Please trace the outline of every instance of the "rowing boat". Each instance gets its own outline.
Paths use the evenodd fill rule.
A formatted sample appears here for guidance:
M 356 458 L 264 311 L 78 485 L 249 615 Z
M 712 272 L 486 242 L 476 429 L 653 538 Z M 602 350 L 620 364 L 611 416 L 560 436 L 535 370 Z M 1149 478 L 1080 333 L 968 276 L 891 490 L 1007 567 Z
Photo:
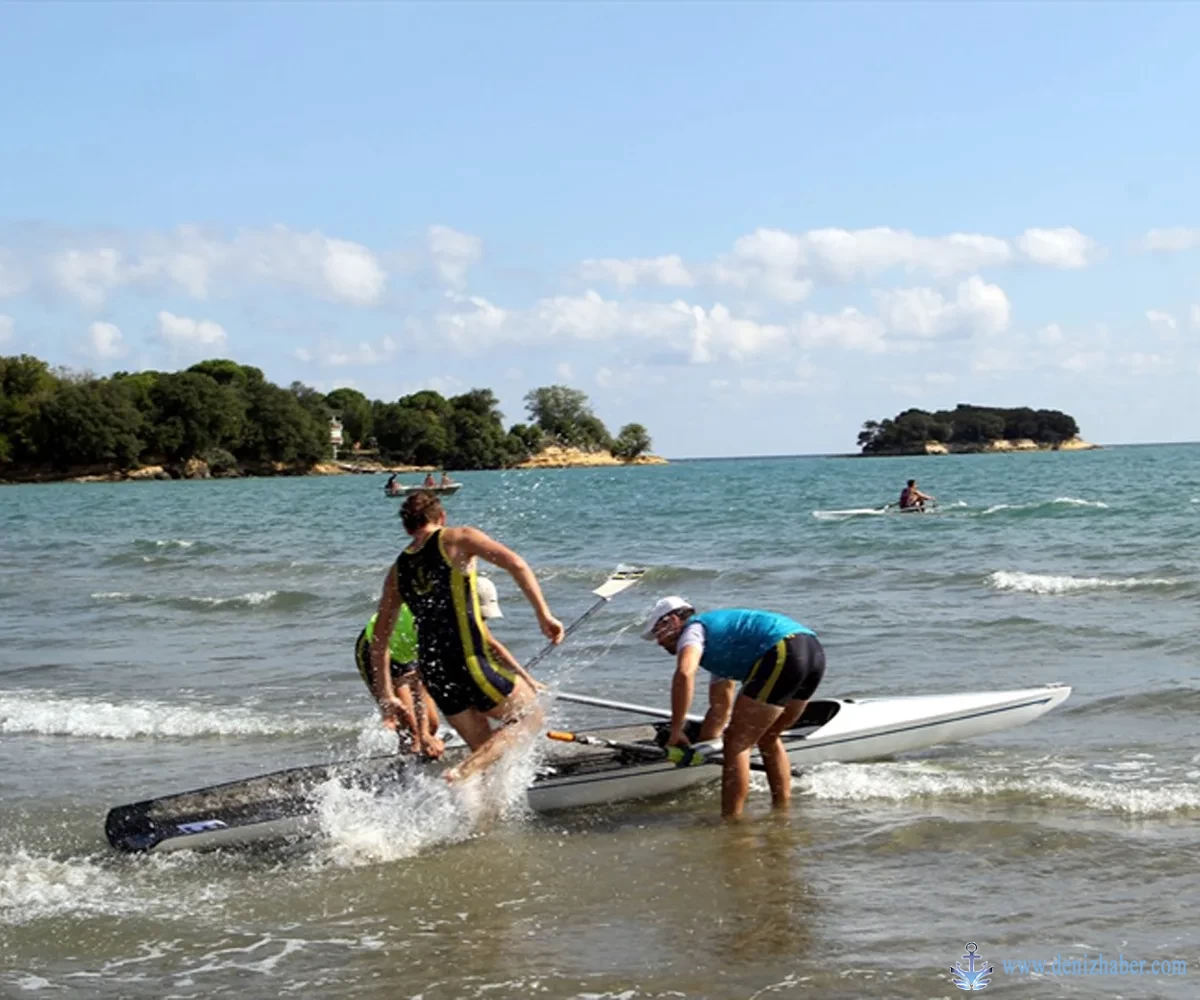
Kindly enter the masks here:
M 452 494 L 461 488 L 462 483 L 453 483 L 444 485 L 431 486 L 412 485 L 396 487 L 389 489 L 385 487 L 385 495 L 392 496 L 406 496 L 415 493 L 424 492 Z
M 817 519 L 843 519 L 855 517 L 898 515 L 936 514 L 940 512 L 940 508 L 936 505 L 922 506 L 911 506 L 903 509 L 896 504 L 889 503 L 879 507 L 856 508 L 837 510 L 817 510 L 812 512 Z
M 420 771 L 434 775 L 463 758 L 464 749 L 448 749 L 443 762 L 418 764 L 411 756 L 385 755 L 296 768 L 112 808 L 106 817 L 105 832 L 112 847 L 123 852 L 156 852 L 229 846 L 320 834 L 319 803 L 322 790 L 334 781 L 349 787 L 380 790 L 394 789 Z M 1001 691 L 869 699 L 837 698 L 812 700 L 797 725 L 782 737 L 792 766 L 872 760 L 1010 729 L 1033 721 L 1068 699 L 1072 689 L 1060 683 L 1031 688 Z M 638 745 L 644 752 L 576 744 L 552 745 L 526 793 L 530 808 L 541 814 L 671 794 L 720 777 L 717 766 L 683 766 L 654 755 L 666 742 L 669 723 L 661 722 L 588 730 L 600 739 Z

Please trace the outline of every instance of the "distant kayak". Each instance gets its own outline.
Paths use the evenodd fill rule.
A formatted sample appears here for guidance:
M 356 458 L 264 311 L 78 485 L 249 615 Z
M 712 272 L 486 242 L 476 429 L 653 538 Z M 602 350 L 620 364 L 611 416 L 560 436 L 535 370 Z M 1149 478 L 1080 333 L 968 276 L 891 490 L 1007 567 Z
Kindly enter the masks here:
M 399 496 L 406 496 L 415 493 L 425 491 L 436 493 L 452 494 L 461 488 L 462 483 L 452 483 L 447 485 L 430 487 L 426 486 L 411 486 L 395 487 L 389 490 L 385 487 L 385 495 L 394 497 Z
M 901 509 L 898 504 L 887 504 L 876 508 L 859 508 L 839 510 L 813 511 L 813 516 L 819 519 L 836 520 L 857 517 L 893 515 L 910 515 L 935 514 L 940 512 L 938 505 L 915 506 Z

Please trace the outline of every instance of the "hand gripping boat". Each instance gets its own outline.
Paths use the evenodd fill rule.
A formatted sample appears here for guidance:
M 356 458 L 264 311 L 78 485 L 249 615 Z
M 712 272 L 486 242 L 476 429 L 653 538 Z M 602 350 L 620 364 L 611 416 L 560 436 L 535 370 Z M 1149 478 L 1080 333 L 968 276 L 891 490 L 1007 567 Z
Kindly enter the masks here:
M 419 770 L 435 773 L 463 758 L 466 749 L 448 749 L 443 762 L 421 763 L 410 755 L 385 755 L 292 769 L 112 808 L 104 824 L 110 845 L 124 852 L 155 852 L 239 845 L 319 834 L 320 790 L 330 781 L 367 789 L 392 790 Z M 1031 722 L 1067 700 L 1072 688 L 1060 683 L 1005 691 L 862 699 L 814 699 L 784 741 L 792 765 L 872 760 L 1010 729 Z M 608 746 L 579 742 L 549 745 L 543 765 L 526 792 L 532 810 L 545 813 L 665 795 L 720 778 L 720 769 L 702 755 L 681 763 L 666 758 L 667 722 L 594 729 L 582 734 Z M 616 707 L 621 704 L 579 696 L 564 696 L 580 702 Z M 652 714 L 665 714 L 657 709 L 641 709 Z

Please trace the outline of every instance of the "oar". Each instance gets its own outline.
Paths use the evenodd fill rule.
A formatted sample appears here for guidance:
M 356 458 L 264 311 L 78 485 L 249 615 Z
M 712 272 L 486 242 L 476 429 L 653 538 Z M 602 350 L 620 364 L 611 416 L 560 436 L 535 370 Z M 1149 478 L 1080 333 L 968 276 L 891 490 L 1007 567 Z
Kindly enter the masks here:
M 721 753 L 721 740 L 694 744 L 688 747 L 662 747 L 611 740 L 587 734 L 561 731 L 549 731 L 547 737 L 554 740 L 609 748 L 674 763 L 678 766 L 694 766 L 702 764 L 722 764 L 724 759 Z M 751 770 L 766 772 L 766 764 L 750 761 Z M 795 777 L 802 777 L 801 772 L 792 767 L 789 772 Z
M 617 741 L 582 733 L 550 730 L 547 734 L 548 738 L 559 741 L 579 743 L 584 745 L 599 746 L 631 753 L 655 759 L 664 760 L 683 766 L 692 766 L 710 762 L 719 762 L 719 758 L 712 758 L 712 754 L 719 753 L 721 746 L 720 741 L 696 744 L 689 747 L 661 747 L 644 744 Z
M 554 697 L 564 701 L 627 712 L 669 720 L 673 717 L 669 710 L 636 704 L 617 701 L 559 691 L 554 693 Z M 694 715 L 687 715 L 687 719 L 693 721 L 703 721 L 704 716 Z
M 643 568 L 631 567 L 622 564 L 597 588 L 591 592 L 601 598 L 564 630 L 563 640 L 615 596 L 639 582 L 646 572 Z M 549 643 L 523 665 L 527 671 L 531 668 L 555 648 L 555 643 Z

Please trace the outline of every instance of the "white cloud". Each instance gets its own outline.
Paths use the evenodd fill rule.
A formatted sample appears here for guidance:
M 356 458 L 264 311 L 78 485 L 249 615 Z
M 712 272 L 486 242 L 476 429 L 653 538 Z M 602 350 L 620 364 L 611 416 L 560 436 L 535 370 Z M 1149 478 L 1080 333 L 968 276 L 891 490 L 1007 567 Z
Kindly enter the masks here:
M 486 347 L 503 338 L 511 324 L 512 314 L 480 296 L 463 296 L 451 293 L 447 297 L 458 306 L 468 306 L 472 308 L 443 311 L 437 314 L 434 321 L 441 335 L 460 348 Z
M 1042 265 L 1066 269 L 1085 268 L 1098 248 L 1094 241 L 1073 227 L 1067 226 L 1053 229 L 1027 228 L 1018 241 L 1019 249 L 1034 262 Z
M 670 304 L 606 299 L 591 289 L 582 295 L 546 297 L 527 310 L 508 311 L 481 297 L 452 295 L 450 300 L 460 308 L 443 311 L 434 318 L 437 328 L 452 343 L 463 348 L 490 346 L 500 343 L 558 344 L 564 341 L 603 342 L 627 338 L 660 343 L 665 349 L 685 356 L 694 363 L 706 363 L 721 357 L 742 360 L 787 342 L 790 329 L 779 324 L 764 324 L 734 316 L 727 307 L 717 303 L 710 310 L 678 300 Z
M 0 345 L 4 344 L 12 337 L 14 329 L 14 321 L 11 316 L 0 314 Z
M 580 277 L 588 281 L 608 281 L 625 288 L 641 284 L 658 285 L 670 287 L 682 287 L 695 285 L 695 279 L 678 255 L 667 255 L 654 258 L 636 258 L 624 260 L 609 258 L 584 260 L 579 269 Z
M 1174 332 L 1178 330 L 1178 323 L 1175 317 L 1168 313 L 1157 310 L 1148 310 L 1145 315 L 1148 321 L 1157 328 Z
M 707 363 L 723 356 L 736 360 L 743 360 L 785 343 L 789 335 L 786 327 L 773 324 L 761 324 L 755 321 L 733 317 L 727 308 L 718 304 L 706 312 L 702 307 L 694 306 L 690 310 L 694 323 L 691 332 L 690 360 L 694 363 Z
M 1143 248 L 1148 250 L 1171 251 L 1184 251 L 1200 246 L 1200 228 L 1191 228 L 1180 226 L 1165 228 L 1157 228 L 1149 230 L 1143 238 L 1142 243 Z
M 923 270 L 941 278 L 972 271 L 987 265 L 1010 263 L 1014 253 L 1006 240 L 984 235 L 955 233 L 942 237 L 920 237 L 911 232 L 879 227 L 852 231 L 829 228 L 794 234 L 776 229 L 760 229 L 737 240 L 731 253 L 720 257 L 712 271 L 715 280 L 741 288 L 757 285 L 773 297 L 786 302 L 800 301 L 808 295 L 814 279 L 843 283 L 872 278 L 899 266 L 910 272 Z
M 483 241 L 478 237 L 463 233 L 443 225 L 432 225 L 427 232 L 427 246 L 434 268 L 443 282 L 452 287 L 462 289 L 465 285 L 468 268 L 482 257 Z
M 924 338 L 933 338 L 958 334 L 987 336 L 1003 332 L 1009 327 L 1010 303 L 1003 289 L 995 285 L 986 284 L 981 278 L 974 276 L 959 284 L 954 301 L 947 301 L 938 291 L 928 288 L 915 288 L 875 293 L 882 319 L 887 328 L 897 333 Z
M 294 356 L 299 360 L 303 362 L 310 362 L 314 359 L 312 353 L 306 348 L 301 347 L 294 350 Z
M 177 346 L 223 347 L 227 340 L 226 331 L 218 324 L 208 320 L 195 320 L 190 318 L 177 316 L 167 311 L 160 311 L 157 315 L 159 337 L 165 341 Z
M 794 233 L 782 229 L 762 227 L 737 239 L 729 252 L 721 255 L 710 265 L 688 269 L 677 255 L 643 258 L 585 260 L 579 271 L 585 279 L 610 281 L 623 288 L 638 285 L 693 285 L 703 281 L 763 294 L 773 301 L 794 304 L 808 299 L 816 283 L 848 283 L 871 279 L 898 267 L 909 273 L 924 272 L 942 280 L 988 267 L 1010 265 L 1022 256 L 1042 265 L 1064 268 L 1084 267 L 1098 249 L 1093 240 L 1072 227 L 1052 229 L 1027 229 L 1014 244 L 1005 238 L 976 233 L 956 233 L 930 237 L 888 227 L 857 229 L 823 228 Z
M 72 295 L 85 305 L 96 308 L 103 305 L 109 292 L 127 280 L 121 253 L 113 248 L 102 248 L 86 251 L 70 250 L 52 255 L 49 266 L 52 277 L 60 289 Z
M 98 321 L 91 324 L 89 328 L 89 339 L 91 350 L 94 356 L 100 359 L 111 359 L 121 356 L 124 352 L 123 337 L 119 328 L 111 323 Z
M 379 301 L 386 285 L 386 275 L 375 256 L 366 248 L 358 244 L 338 239 L 327 239 L 325 243 L 322 270 L 325 284 L 332 296 L 338 300 L 361 305 L 370 305 Z
M 885 330 L 883 323 L 877 317 L 867 316 L 855 307 L 846 307 L 840 313 L 823 315 L 806 312 L 797 325 L 798 340 L 804 347 L 830 347 L 878 353 L 886 349 L 884 338 Z
M 573 370 L 571 364 L 566 362 L 557 364 L 556 369 L 556 374 L 558 378 L 565 380 L 569 380 L 573 378 Z
M 264 229 L 241 229 L 229 239 L 207 234 L 198 227 L 183 225 L 169 232 L 129 235 L 94 246 L 66 246 L 41 257 L 35 255 L 24 261 L 53 289 L 66 293 L 90 308 L 100 308 L 111 293 L 123 288 L 135 288 L 149 294 L 178 289 L 194 299 L 204 300 L 218 288 L 225 291 L 248 284 L 271 284 L 299 289 L 332 301 L 354 305 L 373 305 L 382 299 L 388 277 L 375 254 L 362 244 L 326 236 L 318 231 L 303 233 L 279 225 Z M 0 293 L 24 290 L 32 281 L 4 258 L 0 258 Z
M 1200 305 L 1192 305 L 1190 312 L 1190 319 L 1191 327 L 1194 329 L 1200 330 Z

